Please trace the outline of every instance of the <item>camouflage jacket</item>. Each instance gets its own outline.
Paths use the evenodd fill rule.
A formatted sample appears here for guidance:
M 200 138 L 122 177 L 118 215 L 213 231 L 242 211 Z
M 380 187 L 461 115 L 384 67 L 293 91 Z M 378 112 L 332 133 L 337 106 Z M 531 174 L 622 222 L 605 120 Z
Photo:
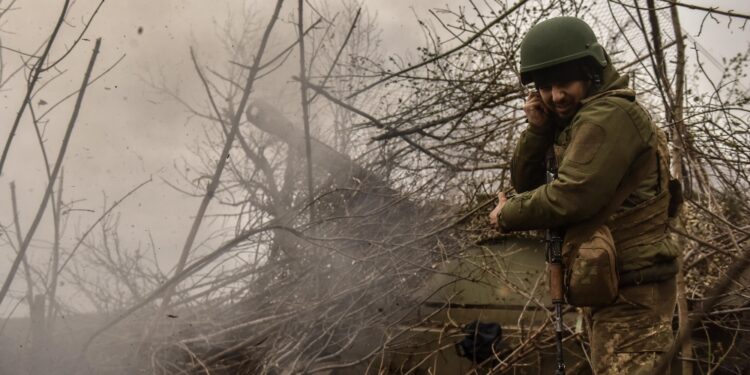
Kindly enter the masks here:
M 501 227 L 507 231 L 569 227 L 592 217 L 606 206 L 613 197 L 618 186 L 639 155 L 654 148 L 659 150 L 657 163 L 649 166 L 650 170 L 617 211 L 606 221 L 612 231 L 618 253 L 618 261 L 621 273 L 649 269 L 664 263 L 672 264 L 678 253 L 667 234 L 667 215 L 669 170 L 665 136 L 652 122 L 649 115 L 635 100 L 635 92 L 627 88 L 628 77 L 620 77 L 610 65 L 604 71 L 603 81 L 599 89 L 581 102 L 581 107 L 568 124 L 558 124 L 543 131 L 530 127 L 523 132 L 516 147 L 511 165 L 512 184 L 519 194 L 509 200 L 503 208 L 499 219 Z M 554 147 L 558 163 L 558 179 L 545 185 L 545 157 L 550 147 Z M 674 270 L 670 268 L 665 272 L 673 274 Z

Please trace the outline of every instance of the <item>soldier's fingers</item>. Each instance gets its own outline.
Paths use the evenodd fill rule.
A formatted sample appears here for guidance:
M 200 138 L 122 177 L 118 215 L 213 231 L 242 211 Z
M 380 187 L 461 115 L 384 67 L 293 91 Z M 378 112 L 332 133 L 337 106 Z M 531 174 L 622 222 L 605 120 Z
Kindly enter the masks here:
M 544 113 L 543 110 L 541 103 L 537 102 L 528 102 L 524 104 L 524 111 L 528 113 L 531 112 L 540 112 Z
M 546 109 L 544 104 L 541 98 L 537 97 L 533 99 L 526 102 L 525 105 L 529 106 L 538 110 L 541 112 L 546 112 Z
M 537 105 L 533 105 L 526 108 L 525 109 L 525 113 L 529 116 L 533 116 L 535 120 L 537 120 L 546 115 L 546 114 L 541 106 Z
M 549 114 L 550 110 L 544 102 L 540 99 L 539 101 L 539 105 L 541 109 L 545 114 Z

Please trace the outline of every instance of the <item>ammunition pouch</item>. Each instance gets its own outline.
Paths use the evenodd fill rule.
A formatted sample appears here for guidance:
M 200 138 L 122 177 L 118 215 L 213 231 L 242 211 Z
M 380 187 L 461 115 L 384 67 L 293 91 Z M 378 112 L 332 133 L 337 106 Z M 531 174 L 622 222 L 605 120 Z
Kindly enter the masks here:
M 575 228 L 568 231 L 563 244 L 563 259 L 565 267 L 565 297 L 568 304 L 579 307 L 596 307 L 611 304 L 618 296 L 619 278 L 614 240 L 610 231 L 606 225 L 600 225 L 589 238 L 584 239 L 580 238 Z

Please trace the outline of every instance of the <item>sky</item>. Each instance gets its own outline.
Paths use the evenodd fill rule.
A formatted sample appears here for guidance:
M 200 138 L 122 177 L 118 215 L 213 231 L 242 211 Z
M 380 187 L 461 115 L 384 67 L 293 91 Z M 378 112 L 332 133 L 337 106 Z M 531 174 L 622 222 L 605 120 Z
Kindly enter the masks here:
M 64 195 L 78 209 L 71 217 L 66 233 L 69 244 L 98 216 L 106 202 L 110 204 L 143 181 L 153 180 L 120 206 L 120 234 L 126 243 L 136 246 L 152 236 L 158 249 L 157 255 L 163 268 L 169 268 L 175 263 L 200 200 L 177 192 L 167 183 L 183 184 L 179 174 L 185 160 L 193 160 L 190 150 L 203 138 L 202 123 L 191 116 L 186 109 L 154 86 L 162 81 L 192 103 L 200 103 L 205 95 L 198 84 L 188 52 L 192 46 L 203 64 L 223 64 L 220 28 L 234 21 L 243 12 L 254 15 L 264 27 L 270 13 L 270 1 L 254 1 L 206 0 L 109 0 L 101 7 L 84 39 L 60 68 L 66 73 L 54 80 L 34 98 L 35 103 L 48 102 L 47 107 L 77 88 L 97 37 L 102 37 L 102 47 L 94 71 L 95 76 L 122 59 L 115 67 L 89 88 L 66 158 Z M 18 191 L 22 228 L 28 228 L 44 191 L 46 180 L 38 144 L 28 121 L 24 121 L 13 143 L 6 168 L 0 178 L 0 225 L 11 225 L 9 184 L 14 181 Z M 382 28 L 382 49 L 386 55 L 415 56 L 416 47 L 425 42 L 416 17 L 430 19 L 430 7 L 457 7 L 465 1 L 393 0 L 366 0 L 363 5 L 377 16 L 377 22 Z M 62 2 L 18 0 L 0 22 L 0 41 L 5 48 L 31 53 L 44 41 L 56 19 Z M 682 25 L 702 46 L 719 60 L 745 50 L 750 42 L 750 29 L 739 30 L 740 19 L 729 25 L 725 16 L 706 20 L 701 35 L 697 36 L 703 14 L 681 8 Z M 20 73 L 0 90 L 0 140 L 5 140 L 22 99 L 25 81 Z M 98 4 L 99 0 L 77 0 L 62 30 L 63 37 L 51 53 L 58 57 Z M 73 100 L 68 100 L 51 113 L 45 133 L 50 154 L 57 155 L 60 138 L 71 112 Z M 691 2 L 750 14 L 750 2 L 742 0 L 702 1 Z M 294 26 L 290 21 L 296 2 L 287 1 L 278 29 L 293 36 Z M 50 222 L 44 221 L 31 250 L 40 252 L 50 238 Z M 11 67 L 19 66 L 19 54 L 7 49 L 2 54 L 6 67 L 1 77 L 9 76 Z M 3 279 L 13 257 L 12 249 L 0 246 L 0 275 Z M 209 223 L 200 235 L 204 237 L 217 226 Z M 0 0 L 0 8 L 6 8 L 11 1 Z M 22 292 L 22 284 L 14 284 L 13 291 Z M 291 87 L 291 79 L 278 84 Z M 45 105 L 38 105 L 38 111 L 45 111 Z M 7 302 L 0 313 L 8 310 Z

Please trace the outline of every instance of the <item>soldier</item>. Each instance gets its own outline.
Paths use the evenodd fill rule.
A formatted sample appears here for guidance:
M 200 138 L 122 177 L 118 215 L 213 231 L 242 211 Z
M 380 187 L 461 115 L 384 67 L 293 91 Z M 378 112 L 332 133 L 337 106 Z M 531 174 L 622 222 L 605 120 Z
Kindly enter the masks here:
M 597 374 L 648 374 L 674 341 L 671 325 L 676 300 L 675 279 L 678 251 L 668 236 L 669 164 L 664 134 L 651 122 L 649 114 L 636 102 L 635 92 L 628 88 L 628 78 L 619 75 L 592 30 L 584 21 L 570 17 L 548 19 L 532 27 L 521 43 L 521 80 L 524 85 L 533 82 L 536 90 L 528 95 L 524 108 L 528 123 L 516 146 L 511 165 L 512 184 L 518 194 L 508 199 L 500 192 L 500 202 L 490 215 L 490 221 L 504 232 L 553 228 L 564 229 L 593 217 L 611 202 L 618 188 L 642 153 L 658 151 L 634 189 L 606 221 L 614 240 L 619 277 L 619 294 L 610 305 L 582 309 L 587 319 L 593 371 Z M 545 184 L 545 154 L 553 148 L 558 166 L 558 179 Z

